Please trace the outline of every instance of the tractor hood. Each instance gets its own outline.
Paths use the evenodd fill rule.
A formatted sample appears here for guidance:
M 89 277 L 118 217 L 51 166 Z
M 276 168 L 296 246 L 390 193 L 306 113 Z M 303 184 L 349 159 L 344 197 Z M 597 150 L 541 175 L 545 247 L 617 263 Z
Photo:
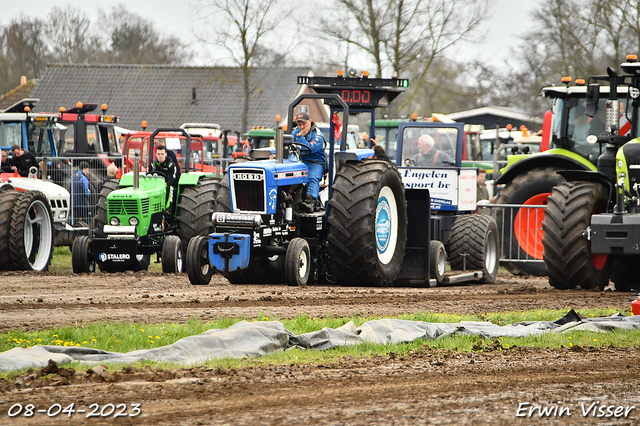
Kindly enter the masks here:
M 49 202 L 52 211 L 54 222 L 66 222 L 69 216 L 70 194 L 65 188 L 51 182 L 32 178 L 17 177 L 7 179 L 7 184 L 20 191 L 40 191 L 45 194 Z
M 229 185 L 233 212 L 252 212 L 264 214 L 274 214 L 276 210 L 277 191 L 278 187 L 299 184 L 306 184 L 308 179 L 307 175 L 308 169 L 306 165 L 299 161 L 286 160 L 282 163 L 278 163 L 274 160 L 264 160 L 262 161 L 251 161 L 229 166 L 228 171 Z

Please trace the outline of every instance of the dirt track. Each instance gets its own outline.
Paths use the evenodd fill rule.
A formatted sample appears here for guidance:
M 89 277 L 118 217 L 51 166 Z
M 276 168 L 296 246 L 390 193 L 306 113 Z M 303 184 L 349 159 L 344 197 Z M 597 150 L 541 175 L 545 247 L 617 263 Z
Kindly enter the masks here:
M 501 350 L 491 343 L 484 351 L 460 354 L 425 349 L 403 357 L 392 354 L 371 359 L 343 359 L 340 364 L 293 366 L 269 366 L 256 359 L 254 367 L 237 370 L 215 370 L 187 369 L 161 373 L 133 370 L 76 375 L 64 370 L 44 379 L 26 375 L 15 382 L 0 382 L 0 424 L 103 424 L 291 424 L 539 424 L 543 422 L 577 424 L 606 422 L 616 424 L 640 424 L 640 381 L 637 361 L 640 349 L 578 348 L 553 350 L 514 348 Z M 633 296 L 629 293 L 553 290 L 544 279 L 518 278 L 504 273 L 496 284 L 427 289 L 335 287 L 233 286 L 221 278 L 205 287 L 190 286 L 185 275 L 128 274 L 71 276 L 6 273 L 0 275 L 4 287 L 0 300 L 0 327 L 5 331 L 16 329 L 34 330 L 46 327 L 104 321 L 182 322 L 195 315 L 205 320 L 223 316 L 285 318 L 304 313 L 310 316 L 393 315 L 423 311 L 455 313 L 479 313 L 495 311 L 605 307 L 628 309 Z M 14 403 L 32 404 L 45 409 L 56 403 L 87 409 L 90 404 L 124 403 L 132 413 L 131 403 L 141 403 L 142 414 L 135 418 L 86 419 L 86 413 L 50 418 L 42 413 L 10 419 L 6 413 Z M 626 418 L 582 416 L 582 403 L 586 411 L 596 401 L 606 405 L 629 407 Z M 540 417 L 536 410 L 531 418 L 517 417 L 519 404 L 529 402 L 549 409 L 566 407 L 561 417 Z M 522 405 L 520 413 L 528 414 L 530 406 Z

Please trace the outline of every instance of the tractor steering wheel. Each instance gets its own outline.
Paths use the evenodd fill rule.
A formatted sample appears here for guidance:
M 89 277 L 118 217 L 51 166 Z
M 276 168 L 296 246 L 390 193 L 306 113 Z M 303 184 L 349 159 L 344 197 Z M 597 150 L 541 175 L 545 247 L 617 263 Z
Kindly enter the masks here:
M 163 171 L 149 171 L 145 174 L 148 176 L 151 176 L 155 174 L 156 174 L 161 177 L 166 181 L 168 181 L 168 177 L 166 173 Z
M 416 166 L 416 161 L 410 158 L 406 158 L 404 161 L 405 166 L 409 167 L 413 165 L 414 166 Z
M 292 145 L 298 146 L 300 151 L 300 155 L 303 156 L 309 155 L 311 152 L 311 148 L 307 145 L 297 142 L 293 141 L 295 142 L 292 142 Z

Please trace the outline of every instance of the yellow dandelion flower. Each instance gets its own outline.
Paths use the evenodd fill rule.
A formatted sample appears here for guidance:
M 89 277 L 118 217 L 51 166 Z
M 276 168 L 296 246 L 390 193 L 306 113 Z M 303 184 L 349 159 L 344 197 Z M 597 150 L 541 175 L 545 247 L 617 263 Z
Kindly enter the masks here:
M 149 342 L 153 344 L 155 342 L 153 340 L 149 340 L 151 341 Z
M 87 344 L 88 342 L 87 341 L 83 341 L 82 344 Z
M 161 337 L 159 336 L 155 336 L 155 339 L 159 339 Z
M 573 338 L 570 336 L 567 338 L 571 340 Z
M 74 346 L 79 347 L 82 345 L 78 343 Z
M 115 342 L 117 343 L 121 342 L 120 341 L 116 339 Z
M 56 338 L 59 337 L 57 334 L 54 334 L 52 337 Z
M 149 335 L 148 337 L 149 339 L 153 339 L 153 336 Z
M 144 332 L 144 329 L 140 329 L 141 332 Z
M 597 342 L 597 339 L 593 339 L 594 342 Z
M 39 338 L 35 340 L 38 342 L 42 342 L 43 341 Z

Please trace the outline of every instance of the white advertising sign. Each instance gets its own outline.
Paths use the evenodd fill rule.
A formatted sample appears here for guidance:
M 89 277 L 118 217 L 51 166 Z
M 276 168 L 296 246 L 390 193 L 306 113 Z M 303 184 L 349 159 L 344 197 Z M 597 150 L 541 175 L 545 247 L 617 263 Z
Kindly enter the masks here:
M 477 172 L 475 168 L 466 169 L 462 168 L 459 175 L 458 210 L 461 211 L 476 211 L 477 185 Z
M 400 170 L 405 189 L 428 189 L 430 192 L 432 210 L 456 210 L 458 201 L 458 175 L 457 170 L 414 168 L 416 169 L 409 168 Z

